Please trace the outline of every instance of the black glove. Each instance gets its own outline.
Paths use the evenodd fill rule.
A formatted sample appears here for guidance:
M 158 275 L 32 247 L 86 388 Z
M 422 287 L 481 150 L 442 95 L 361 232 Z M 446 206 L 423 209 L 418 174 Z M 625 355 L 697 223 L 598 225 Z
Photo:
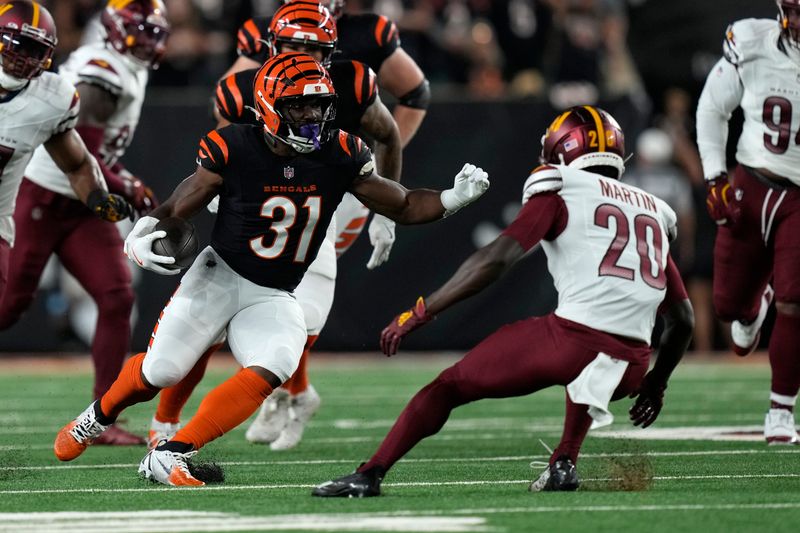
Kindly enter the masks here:
M 667 386 L 666 381 L 653 376 L 651 371 L 644 378 L 639 388 L 630 394 L 630 398 L 637 398 L 633 405 L 629 410 L 630 418 L 634 425 L 645 428 L 651 425 L 657 418 L 663 406 L 664 392 Z
M 98 216 L 106 221 L 117 222 L 127 218 L 132 221 L 134 218 L 134 209 L 122 196 L 114 194 L 110 194 L 102 189 L 98 189 L 91 192 L 87 199 L 87 206 Z

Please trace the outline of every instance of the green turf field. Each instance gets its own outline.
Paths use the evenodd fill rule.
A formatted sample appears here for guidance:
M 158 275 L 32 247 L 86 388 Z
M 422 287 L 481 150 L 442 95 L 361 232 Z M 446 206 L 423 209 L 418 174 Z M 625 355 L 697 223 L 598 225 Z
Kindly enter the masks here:
M 526 398 L 485 401 L 458 409 L 440 434 L 425 441 L 394 468 L 384 483 L 384 497 L 361 500 L 323 500 L 310 497 L 312 485 L 350 472 L 374 450 L 410 396 L 447 364 L 448 360 L 398 356 L 389 360 L 377 356 L 360 362 L 312 362 L 311 376 L 324 402 L 297 449 L 278 453 L 244 441 L 244 425 L 205 448 L 198 457 L 224 463 L 227 482 L 198 489 L 178 489 L 154 485 L 137 478 L 136 469 L 144 448 L 92 447 L 73 463 L 59 464 L 50 449 L 56 430 L 86 407 L 91 378 L 83 374 L 30 374 L 4 371 L 0 384 L 0 531 L 156 532 L 161 531 L 589 531 L 797 531 L 800 518 L 800 448 L 769 448 L 758 440 L 646 440 L 589 436 L 579 468 L 584 484 L 578 493 L 529 494 L 527 484 L 540 473 L 528 464 L 548 457 L 538 439 L 553 447 L 559 440 L 564 391 L 554 388 Z M 726 426 L 734 437 L 762 425 L 769 385 L 769 372 L 762 355 L 757 365 L 687 364 L 680 368 L 668 389 L 666 406 L 654 428 L 685 428 L 680 439 L 709 427 Z M 144 433 L 155 405 L 155 401 L 128 410 L 128 428 Z M 653 473 L 650 488 L 620 491 L 619 472 Z M 187 409 L 191 415 L 203 393 L 231 373 L 217 369 L 209 374 Z M 630 400 L 615 403 L 616 420 L 611 430 L 629 430 L 625 416 Z

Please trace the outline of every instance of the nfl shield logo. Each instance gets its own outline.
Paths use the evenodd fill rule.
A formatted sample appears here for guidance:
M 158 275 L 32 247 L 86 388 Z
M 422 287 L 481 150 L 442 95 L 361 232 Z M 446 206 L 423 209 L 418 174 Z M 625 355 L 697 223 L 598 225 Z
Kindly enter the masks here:
M 295 171 L 293 167 L 289 166 L 285 167 L 284 168 L 284 177 L 287 179 L 291 179 L 295 176 Z

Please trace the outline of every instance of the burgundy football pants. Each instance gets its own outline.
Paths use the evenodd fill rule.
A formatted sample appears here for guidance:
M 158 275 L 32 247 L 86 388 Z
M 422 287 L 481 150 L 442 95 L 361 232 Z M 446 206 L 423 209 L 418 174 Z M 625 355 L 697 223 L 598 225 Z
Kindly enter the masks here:
M 404 410 L 374 456 L 360 470 L 380 466 L 387 470 L 421 440 L 438 432 L 443 427 L 454 407 L 485 398 L 502 398 L 526 395 L 553 385 L 566 385 L 575 379 L 587 364 L 593 361 L 602 349 L 589 349 L 584 342 L 576 342 L 568 331 L 560 326 L 553 314 L 542 317 L 535 317 L 504 326 L 484 340 L 457 363 L 444 371 L 433 381 L 417 393 Z M 568 400 L 564 436 L 553 456 L 567 455 L 576 460 L 579 449 L 591 423 L 586 406 L 573 404 Z M 647 370 L 648 360 L 646 356 L 630 363 L 612 399 L 618 399 L 637 389 Z
M 63 265 L 89 293 L 98 306 L 98 319 L 92 352 L 95 374 L 94 398 L 98 398 L 106 392 L 118 375 L 129 348 L 130 336 L 130 315 L 134 300 L 129 269 L 125 262 L 121 237 L 114 224 L 99 219 L 80 202 L 45 189 L 26 179 L 20 186 L 14 217 L 16 228 L 15 244 L 10 254 L 6 288 L 0 303 L 0 330 L 6 330 L 16 323 L 32 302 L 43 270 L 51 254 L 55 252 Z
M 720 318 L 726 321 L 739 320 L 752 321 L 758 313 L 762 293 L 771 279 L 775 294 L 775 300 L 779 302 L 800 304 L 800 187 L 781 189 L 770 187 L 738 165 L 733 175 L 732 184 L 742 216 L 731 226 L 722 226 L 718 228 L 714 252 L 714 267 L 713 290 L 715 310 Z M 800 384 L 800 318 L 779 313 L 771 336 L 769 351 L 773 377 L 772 391 L 787 396 L 797 395 Z

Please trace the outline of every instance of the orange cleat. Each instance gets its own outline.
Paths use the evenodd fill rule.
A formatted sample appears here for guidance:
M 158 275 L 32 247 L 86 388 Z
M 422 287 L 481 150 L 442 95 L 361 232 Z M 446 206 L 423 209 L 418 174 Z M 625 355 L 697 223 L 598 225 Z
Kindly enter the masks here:
M 54 452 L 57 458 L 61 461 L 70 461 L 81 455 L 89 445 L 105 431 L 109 426 L 102 425 L 97 421 L 95 413 L 95 403 L 92 403 L 89 407 L 74 420 L 63 427 L 57 434 L 54 444 Z

